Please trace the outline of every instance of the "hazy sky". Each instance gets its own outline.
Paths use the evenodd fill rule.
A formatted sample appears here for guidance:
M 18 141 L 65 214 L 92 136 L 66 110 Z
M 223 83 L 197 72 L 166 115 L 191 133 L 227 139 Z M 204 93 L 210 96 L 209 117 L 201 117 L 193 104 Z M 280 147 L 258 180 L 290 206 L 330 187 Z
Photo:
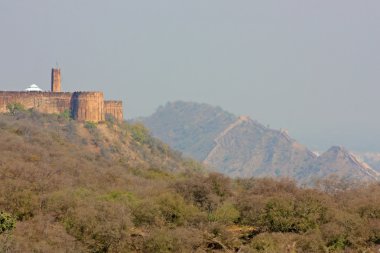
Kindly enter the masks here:
M 50 77 L 50 68 L 57 64 L 61 67 L 63 89 L 68 91 L 81 90 L 103 90 L 107 98 L 122 99 L 125 104 L 125 114 L 127 118 L 149 115 L 160 105 L 168 101 L 181 100 L 203 102 L 220 106 L 233 113 L 247 115 L 273 128 L 286 128 L 294 138 L 314 149 L 323 150 L 334 144 L 343 145 L 352 150 L 380 151 L 380 0 L 267 0 L 263 1 L 245 0 L 137 0 L 133 1 L 55 0 L 0 0 L 0 90 L 20 90 L 34 82 L 44 89 L 49 89 Z

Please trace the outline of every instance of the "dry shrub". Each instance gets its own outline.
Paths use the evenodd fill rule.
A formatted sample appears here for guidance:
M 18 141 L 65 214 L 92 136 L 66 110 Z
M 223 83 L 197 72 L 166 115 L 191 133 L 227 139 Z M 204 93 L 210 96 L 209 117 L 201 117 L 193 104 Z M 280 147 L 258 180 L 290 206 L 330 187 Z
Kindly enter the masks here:
M 295 252 L 297 237 L 298 236 L 293 234 L 275 233 L 263 233 L 253 238 L 249 245 L 247 252 L 252 253 L 264 253 Z
M 209 215 L 209 220 L 214 221 L 220 222 L 226 224 L 232 224 L 237 222 L 240 217 L 240 213 L 233 204 L 233 203 L 226 201 L 221 205 L 214 211 Z
M 245 192 L 249 194 L 260 195 L 265 195 L 267 196 L 279 193 L 287 193 L 292 194 L 296 193 L 299 189 L 297 186 L 295 181 L 290 179 L 284 178 L 278 180 L 269 178 L 264 178 L 258 179 L 252 178 L 250 179 L 238 179 L 237 181 L 239 185 L 243 190 Z
M 86 252 L 82 244 L 73 237 L 67 234 L 65 229 L 61 223 L 56 222 L 54 218 L 49 216 L 39 215 L 25 222 L 19 223 L 18 224 L 13 234 L 13 243 L 11 252 L 49 252 L 66 253 Z
M 367 221 L 360 219 L 360 216 L 356 214 L 350 214 L 337 210 L 335 211 L 334 219 L 330 222 L 325 224 L 320 227 L 322 235 L 327 247 L 332 250 L 343 250 L 347 248 L 354 249 L 358 251 L 366 249 L 368 246 L 368 241 L 370 241 L 371 233 Z
M 92 252 L 120 252 L 127 251 L 129 239 L 129 231 L 132 226 L 132 223 L 130 219 L 130 212 L 127 207 L 116 202 L 106 202 L 93 199 L 83 199 L 75 209 L 69 210 L 64 220 L 64 225 L 69 234 L 71 235 L 81 242 Z
M 82 125 L 76 122 L 32 112 L 14 115 L 0 115 L 0 198 L 0 210 L 5 211 L 18 218 L 16 228 L 0 235 L 0 251 L 17 252 L 224 252 L 371 252 L 380 245 L 380 184 L 358 187 L 348 187 L 332 180 L 319 189 L 312 190 L 298 187 L 292 180 L 252 179 L 230 179 L 220 174 L 199 172 L 199 164 L 190 160 L 182 160 L 181 156 L 137 127 L 133 132 L 127 123 L 112 128 L 99 124 L 95 135 L 91 135 Z M 235 231 L 241 231 L 247 226 L 251 231 L 243 236 Z
M 0 201 L 1 205 L 14 216 L 19 220 L 26 220 L 34 216 L 39 211 L 40 203 L 39 196 L 30 190 L 26 189 L 14 188 L 7 194 L 3 195 Z
M 191 202 L 203 210 L 210 212 L 216 210 L 219 205 L 226 199 L 231 196 L 232 192 L 231 185 L 231 179 L 228 178 L 218 173 L 212 173 L 206 177 L 200 175 L 195 175 L 190 178 L 176 182 L 173 187 L 176 191 L 188 201 Z
M 170 224 L 179 225 L 190 224 L 196 222 L 201 216 L 198 209 L 190 204 L 185 203 L 184 199 L 180 195 L 175 193 L 167 192 L 158 197 L 156 201 L 159 206 L 159 209 L 162 216 L 166 223 Z
M 201 248 L 203 241 L 202 232 L 196 229 L 190 228 L 178 228 L 174 229 L 159 229 L 153 230 L 145 241 L 144 240 L 143 252 L 148 253 L 156 253 L 179 252 L 177 253 L 186 252 L 195 252 L 196 250 Z
M 134 206 L 132 210 L 133 216 L 133 221 L 136 226 L 140 226 L 144 225 L 149 226 L 162 226 L 165 222 L 162 216 L 161 215 L 160 207 L 157 203 L 153 202 L 152 202 L 151 198 L 146 200 L 140 201 Z

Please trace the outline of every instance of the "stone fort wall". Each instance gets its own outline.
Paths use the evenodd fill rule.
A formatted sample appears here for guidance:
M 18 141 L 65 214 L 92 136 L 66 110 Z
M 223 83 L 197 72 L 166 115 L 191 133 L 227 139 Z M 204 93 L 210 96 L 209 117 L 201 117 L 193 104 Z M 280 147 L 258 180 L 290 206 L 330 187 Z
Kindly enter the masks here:
M 104 101 L 104 96 L 102 92 L 34 92 L 0 91 L 0 112 L 2 113 L 7 112 L 7 104 L 20 103 L 27 109 L 32 108 L 43 113 L 62 113 L 66 111 L 69 111 L 74 119 L 81 121 L 88 121 L 99 122 L 105 120 L 105 114 L 107 113 L 113 116 L 116 120 L 123 121 L 122 101 Z
M 74 92 L 72 97 L 71 104 L 71 109 L 73 118 L 80 121 L 90 121 L 97 122 L 105 120 L 104 105 L 104 97 L 102 92 Z
M 110 115 L 116 120 L 118 121 L 122 121 L 123 119 L 123 112 L 122 101 L 117 101 L 111 100 L 113 101 L 104 101 L 104 107 L 105 115 L 109 114 Z
M 71 110 L 71 101 L 72 93 L 66 92 L 15 92 L 17 91 L 10 92 L 4 91 L 0 91 L 0 112 L 7 112 L 7 105 L 14 103 L 19 103 L 23 105 L 27 109 L 33 108 L 38 111 L 44 113 L 62 113 L 66 110 Z

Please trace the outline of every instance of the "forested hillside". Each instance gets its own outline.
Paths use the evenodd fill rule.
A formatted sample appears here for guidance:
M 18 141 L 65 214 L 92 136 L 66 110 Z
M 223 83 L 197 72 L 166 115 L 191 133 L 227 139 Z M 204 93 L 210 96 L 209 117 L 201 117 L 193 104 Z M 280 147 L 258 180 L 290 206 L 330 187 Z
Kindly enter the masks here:
M 244 179 L 234 180 L 220 174 L 205 172 L 200 164 L 192 160 L 182 158 L 180 153 L 174 151 L 160 141 L 151 137 L 145 128 L 138 124 L 116 123 L 111 120 L 101 124 L 74 122 L 65 115 L 43 115 L 33 112 L 14 111 L 0 116 L 0 252 L 255 252 L 376 252 L 380 239 L 380 184 L 358 187 L 334 180 L 321 182 L 317 189 L 302 189 L 289 180 L 276 181 L 269 179 Z

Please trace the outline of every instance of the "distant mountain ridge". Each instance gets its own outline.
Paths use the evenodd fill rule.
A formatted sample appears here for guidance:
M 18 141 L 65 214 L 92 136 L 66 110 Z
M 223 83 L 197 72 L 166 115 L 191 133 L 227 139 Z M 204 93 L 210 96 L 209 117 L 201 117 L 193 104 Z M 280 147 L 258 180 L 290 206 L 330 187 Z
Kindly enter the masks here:
M 355 155 L 351 153 L 343 147 L 339 146 L 333 146 L 327 151 L 319 156 L 311 163 L 307 165 L 309 170 L 306 177 L 299 174 L 296 178 L 303 181 L 309 181 L 313 179 L 326 178 L 331 175 L 334 175 L 338 177 L 347 181 L 358 181 L 369 182 L 378 180 L 380 177 L 380 173 L 377 172 L 364 162 L 361 162 Z
M 270 176 L 271 177 L 292 177 L 296 172 L 293 168 L 300 168 L 303 163 L 315 158 L 315 155 L 306 148 L 289 137 L 285 131 L 278 131 L 267 128 L 261 124 L 247 117 L 237 119 L 239 123 L 215 140 L 215 145 L 213 150 L 209 153 L 204 162 L 221 171 L 232 176 L 245 177 L 257 176 L 262 177 Z
M 220 132 L 237 120 L 236 116 L 223 110 L 219 107 L 215 107 L 205 104 L 201 104 L 190 102 L 176 102 L 174 103 L 169 103 L 165 106 L 160 106 L 154 114 L 149 117 L 138 119 L 144 123 L 152 132 L 155 136 L 159 136 L 162 140 L 174 148 L 182 152 L 186 155 L 191 156 L 201 161 L 205 159 L 207 155 L 213 148 L 214 144 L 214 140 Z
M 361 160 L 368 164 L 375 170 L 380 173 L 380 153 L 372 152 L 355 152 L 355 156 L 359 157 Z
M 148 117 L 137 119 L 147 126 L 154 135 L 183 153 L 199 160 L 218 171 L 234 177 L 289 177 L 303 183 L 309 183 L 314 180 L 327 178 L 333 174 L 342 179 L 368 182 L 378 180 L 380 175 L 367 164 L 362 162 L 352 154 L 342 147 L 332 147 L 322 155 L 318 156 L 306 147 L 290 137 L 286 131 L 270 129 L 246 116 L 238 117 L 220 108 L 205 104 L 178 101 L 168 103 L 164 106 L 159 107 L 157 111 Z

